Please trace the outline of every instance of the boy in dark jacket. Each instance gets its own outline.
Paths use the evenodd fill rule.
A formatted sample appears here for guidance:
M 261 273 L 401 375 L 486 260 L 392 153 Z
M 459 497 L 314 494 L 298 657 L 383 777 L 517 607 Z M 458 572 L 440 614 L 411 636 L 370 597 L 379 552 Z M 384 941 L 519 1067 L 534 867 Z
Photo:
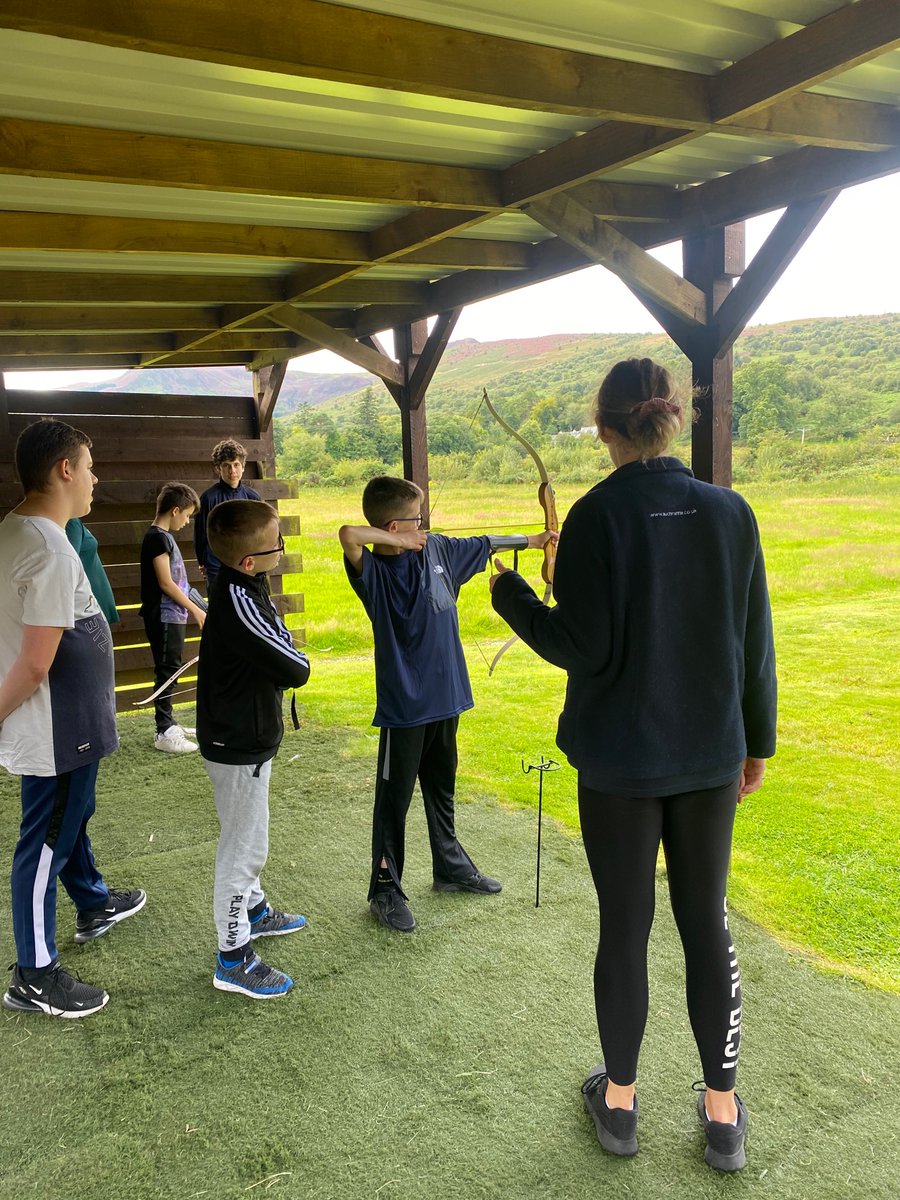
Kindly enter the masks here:
M 285 994 L 294 985 L 290 977 L 260 961 L 250 938 L 288 934 L 305 927 L 306 917 L 278 912 L 268 905 L 259 877 L 268 852 L 268 788 L 272 762 L 283 736 L 282 691 L 306 684 L 310 672 L 307 657 L 293 646 L 291 635 L 278 616 L 268 592 L 266 573 L 277 566 L 284 548 L 276 511 L 263 501 L 235 500 L 219 504 L 210 515 L 207 532 L 211 547 L 222 565 L 213 588 L 214 598 L 202 633 L 198 671 L 197 734 L 204 765 L 212 783 L 221 829 L 216 859 L 213 909 L 220 948 L 213 983 L 216 988 L 262 999 Z

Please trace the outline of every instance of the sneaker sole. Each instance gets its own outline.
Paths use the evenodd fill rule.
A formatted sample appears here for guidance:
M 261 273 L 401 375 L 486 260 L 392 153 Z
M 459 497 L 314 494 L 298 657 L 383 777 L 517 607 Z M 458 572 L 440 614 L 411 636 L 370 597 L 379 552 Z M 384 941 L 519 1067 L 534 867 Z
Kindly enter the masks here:
M 101 926 L 94 930 L 86 931 L 75 931 L 74 941 L 80 945 L 104 935 L 117 924 L 140 911 L 146 903 L 147 897 L 145 893 L 139 903 L 133 908 L 112 917 Z
M 182 747 L 165 746 L 154 742 L 154 748 L 163 752 L 178 754 L 189 753 L 198 751 L 198 746 Z
M 20 1013 L 28 1013 L 39 1012 L 48 1016 L 72 1019 L 77 1019 L 91 1015 L 101 1010 L 108 1003 L 109 995 L 104 992 L 102 1001 L 94 1007 L 75 1010 L 62 1010 L 56 1009 L 51 1005 L 41 1001 L 24 999 L 7 992 L 2 996 L 2 1006 L 9 1011 Z
M 629 1157 L 636 1155 L 639 1148 L 636 1136 L 629 1139 L 620 1139 L 615 1136 L 603 1126 L 598 1115 L 591 1105 L 586 1094 L 584 1100 L 585 1107 L 592 1119 L 595 1127 L 597 1138 L 603 1149 L 616 1156 Z
M 502 889 L 492 890 L 481 888 L 468 886 L 464 884 L 450 881 L 442 881 L 434 880 L 432 887 L 433 891 L 447 893 L 453 893 L 466 892 L 479 895 L 498 895 Z
M 217 989 L 227 992 L 238 993 L 253 999 L 266 1000 L 278 998 L 288 994 L 294 985 L 292 979 L 283 991 L 275 992 L 260 992 L 252 990 L 226 980 L 222 980 L 213 975 L 213 986 Z
M 715 1150 L 707 1143 L 704 1155 L 705 1160 L 709 1166 L 718 1171 L 731 1172 L 743 1169 L 746 1164 L 746 1154 L 743 1145 L 733 1155 L 725 1155 Z

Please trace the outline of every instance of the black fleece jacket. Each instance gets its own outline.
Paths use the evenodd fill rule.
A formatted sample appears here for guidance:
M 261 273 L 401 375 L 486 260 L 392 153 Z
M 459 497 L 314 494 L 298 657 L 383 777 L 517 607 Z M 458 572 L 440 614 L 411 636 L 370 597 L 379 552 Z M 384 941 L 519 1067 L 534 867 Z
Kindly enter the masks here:
M 722 785 L 736 776 L 746 756 L 769 758 L 775 751 L 776 685 L 771 619 L 762 551 L 753 511 L 737 492 L 700 482 L 677 458 L 663 457 L 621 466 L 573 505 L 559 541 L 553 589 L 557 607 L 546 608 L 517 573 L 502 574 L 493 588 L 492 606 L 536 653 L 569 673 L 565 704 L 556 740 L 588 788 L 627 795 L 661 796 Z
M 207 760 L 229 764 L 256 764 L 274 757 L 283 738 L 282 695 L 285 688 L 303 686 L 309 677 L 308 656 L 294 647 L 290 634 L 278 616 L 268 592 L 265 575 L 250 576 L 223 564 L 211 589 L 209 610 L 201 635 L 197 693 L 197 737 L 201 753 Z

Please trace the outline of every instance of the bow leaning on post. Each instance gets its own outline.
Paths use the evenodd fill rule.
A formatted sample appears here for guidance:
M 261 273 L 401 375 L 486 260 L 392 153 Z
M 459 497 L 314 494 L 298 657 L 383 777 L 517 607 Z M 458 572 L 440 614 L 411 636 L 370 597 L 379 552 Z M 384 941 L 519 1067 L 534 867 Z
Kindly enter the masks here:
M 490 401 L 486 388 L 483 388 L 482 401 L 497 422 L 524 447 L 535 463 L 541 480 L 538 490 L 537 497 L 544 515 L 544 528 L 558 533 L 558 522 L 554 491 L 546 467 L 537 451 L 521 433 L 511 427 L 499 414 Z M 544 561 L 542 565 L 541 574 L 545 584 L 543 603 L 548 605 L 551 595 L 556 553 L 556 546 L 549 541 L 544 547 Z M 512 635 L 498 650 L 489 666 L 489 674 L 492 674 L 500 658 L 519 639 L 517 635 Z

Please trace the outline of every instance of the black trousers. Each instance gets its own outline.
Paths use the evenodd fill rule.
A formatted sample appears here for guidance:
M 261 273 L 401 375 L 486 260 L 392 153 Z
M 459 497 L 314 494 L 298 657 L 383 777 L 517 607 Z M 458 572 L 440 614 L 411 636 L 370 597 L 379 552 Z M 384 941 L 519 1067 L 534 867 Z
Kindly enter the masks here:
M 186 630 L 186 625 L 163 622 L 155 618 L 149 618 L 145 615 L 143 619 L 154 662 L 155 683 L 157 687 L 173 674 L 182 665 Z M 154 701 L 157 734 L 162 733 L 176 723 L 173 714 L 171 695 L 177 685 L 173 684 Z
M 404 895 L 401 885 L 405 855 L 405 823 L 416 781 L 421 785 L 431 849 L 434 875 L 451 880 L 468 876 L 477 869 L 456 837 L 454 819 L 455 780 L 458 760 L 456 742 L 458 716 L 441 721 L 408 728 L 381 728 L 380 735 L 372 839 L 372 871 L 368 899 L 374 894 L 381 859 L 385 858 L 395 886 Z
M 579 809 L 583 839 L 599 902 L 600 934 L 594 974 L 595 1003 L 600 1040 L 609 1078 L 624 1087 L 636 1080 L 638 1057 L 648 1012 L 647 946 L 654 915 L 656 863 L 660 842 L 664 848 L 671 905 L 685 953 L 687 1005 L 707 1087 L 724 1091 L 734 1088 L 741 1030 L 740 974 L 727 920 L 726 888 L 738 787 L 738 781 L 722 787 L 661 798 L 629 798 L 598 792 L 579 785 Z

